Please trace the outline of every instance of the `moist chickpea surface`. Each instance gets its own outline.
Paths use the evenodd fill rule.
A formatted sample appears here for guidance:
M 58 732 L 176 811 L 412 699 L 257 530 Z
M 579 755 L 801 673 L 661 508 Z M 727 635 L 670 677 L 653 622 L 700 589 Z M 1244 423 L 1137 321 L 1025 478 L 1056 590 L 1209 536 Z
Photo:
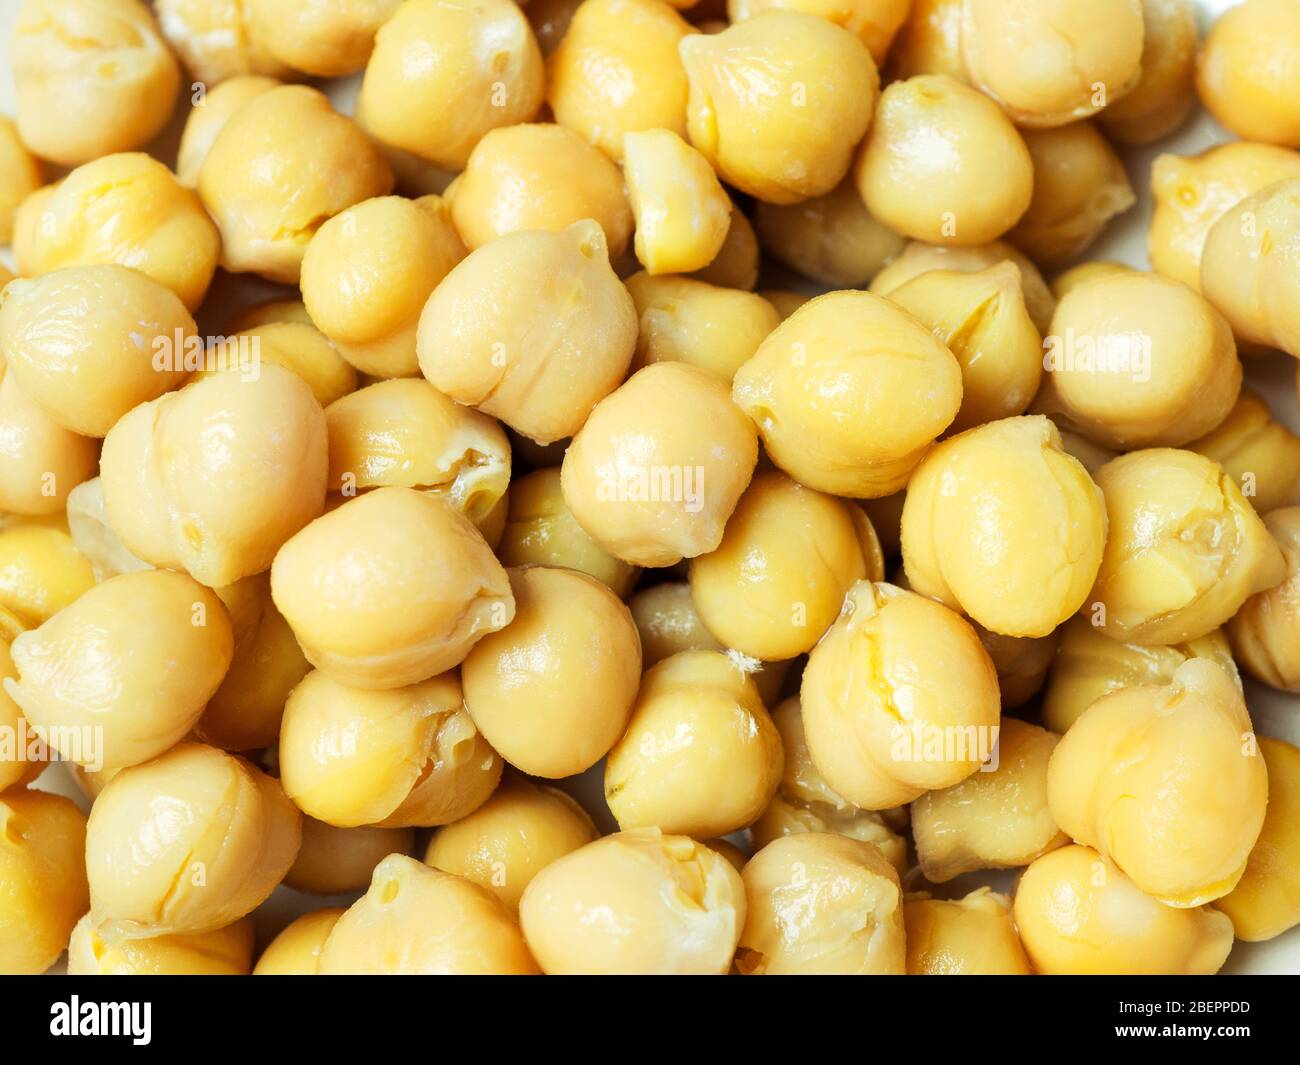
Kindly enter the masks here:
M 889 56 L 886 73 L 904 79 L 918 75 L 942 74 L 964 82 L 968 81 L 961 48 L 962 0 L 912 0 L 910 15 L 902 25 Z
M 30 783 L 39 775 L 46 765 L 46 751 L 36 749 L 21 739 L 27 723 L 20 709 L 2 687 L 5 679 L 17 679 L 17 672 L 10 653 L 12 635 L 5 631 L 0 631 L 0 726 L 12 740 L 0 758 L 0 792 Z
M 369 885 L 374 868 L 389 854 L 404 854 L 413 848 L 414 830 L 408 827 L 384 827 L 364 826 L 340 828 L 304 816 L 302 827 L 302 844 L 293 865 L 285 876 L 285 884 L 299 891 L 324 895 L 363 890 Z
M 18 514 L 37 515 L 57 514 L 65 508 L 68 494 L 95 472 L 98 450 L 95 440 L 67 430 L 51 419 L 22 389 L 15 374 L 6 372 L 6 367 L 0 362 L 0 510 Z
M 105 940 L 94 930 L 91 913 L 77 922 L 68 945 L 67 973 L 74 976 L 101 975 L 120 976 L 139 975 L 162 976 L 183 975 L 210 976 L 251 974 L 255 923 L 250 915 L 227 926 L 206 933 L 161 935 L 149 938 Z
M 1257 512 L 1263 516 L 1276 509 L 1300 503 L 1300 439 L 1284 425 L 1273 418 L 1265 401 L 1250 388 L 1243 388 L 1236 404 L 1222 423 L 1205 436 L 1188 444 L 1187 448 L 1214 460 L 1236 481 Z
M 1144 31 L 1140 74 L 1137 84 L 1119 100 L 1110 102 L 1098 118 L 1106 133 L 1119 143 L 1139 145 L 1156 141 L 1175 131 L 1186 119 L 1194 102 L 1198 33 L 1193 0 L 1142 0 Z
M 39 188 L 42 182 L 41 166 L 20 139 L 16 126 L 10 118 L 0 116 L 0 175 L 3 179 L 3 187 L 0 191 L 0 246 L 10 245 L 13 236 L 14 216 L 19 204 L 31 193 Z
M 756 232 L 748 218 L 733 202 L 728 230 L 722 246 L 714 260 L 706 267 L 693 273 L 694 278 L 719 286 L 751 291 L 757 286 L 760 264 L 760 252 Z
M 1248 0 L 1243 4 L 1222 14 L 1207 36 L 1197 69 L 1197 86 L 1202 103 L 1219 122 L 1242 139 L 1300 148 L 1300 10 L 1287 0 Z
M 210 89 L 242 77 L 263 76 L 284 77 L 290 72 L 274 57 L 260 34 L 253 32 L 248 4 L 231 0 L 154 0 L 160 31 L 177 54 L 187 72 Z
M 253 975 L 320 975 L 320 956 L 328 936 L 345 910 L 341 908 L 326 908 L 305 914 L 284 928 L 265 949 L 253 969 Z
M 220 132 L 233 115 L 248 102 L 281 85 L 274 77 L 249 74 L 233 77 L 210 89 L 205 95 L 203 106 L 195 106 L 188 115 L 179 146 L 176 170 L 177 177 L 184 185 L 193 187 L 197 185 L 202 164 Z
M 825 18 L 857 35 L 867 46 L 877 64 L 882 65 L 896 35 L 906 20 L 912 7 L 912 0 L 849 0 L 848 4 L 824 0 L 727 0 L 727 15 L 734 24 L 769 10 L 785 10 L 800 11 Z
M 907 975 L 1030 975 L 1032 971 L 1016 930 L 1008 897 L 980 888 L 961 899 L 908 898 L 903 905 L 907 939 Z
M 1227 632 L 1238 660 L 1248 674 L 1276 688 L 1292 692 L 1300 691 L 1300 577 L 1300 507 L 1292 506 L 1273 511 L 1262 518 L 1266 528 L 1281 551 L 1286 563 L 1286 576 L 1276 586 L 1257 593 L 1246 601 L 1227 625 Z
M 376 31 L 402 7 L 401 0 L 245 0 L 246 18 L 251 36 L 265 47 L 276 60 L 291 68 L 319 77 L 332 77 L 352 73 L 362 69 L 370 55 Z
M 93 566 L 77 549 L 68 531 L 53 520 L 14 521 L 0 530 L 0 605 L 26 626 L 36 628 L 77 599 L 95 583 Z
M 205 362 L 213 363 L 213 368 L 200 370 L 191 380 L 217 372 L 235 369 L 249 375 L 256 373 L 254 362 L 274 364 L 292 372 L 305 382 L 318 402 L 324 407 L 357 389 L 360 378 L 355 368 L 341 356 L 329 339 L 308 321 L 269 321 L 247 327 L 231 337 L 214 341 L 205 352 Z M 226 361 L 220 364 L 223 353 Z

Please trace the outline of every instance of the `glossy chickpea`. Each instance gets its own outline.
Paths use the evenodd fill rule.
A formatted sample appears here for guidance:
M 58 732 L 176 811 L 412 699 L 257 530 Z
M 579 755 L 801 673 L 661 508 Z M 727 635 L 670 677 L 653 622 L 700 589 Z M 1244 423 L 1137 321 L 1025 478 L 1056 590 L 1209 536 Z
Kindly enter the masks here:
M 364 68 L 372 50 L 376 33 L 403 6 L 401 0 L 245 0 L 247 25 L 250 35 L 281 64 L 317 77 L 330 78 L 353 73 Z
M 281 85 L 274 77 L 249 74 L 233 77 L 216 85 L 205 93 L 201 104 L 192 108 L 186 120 L 179 147 L 176 170 L 177 177 L 182 184 L 191 187 L 197 186 L 201 167 L 216 139 L 230 118 L 248 102 Z
M 37 189 L 27 195 L 18 203 L 13 216 L 13 229 L 11 243 L 13 259 L 17 276 L 33 276 L 38 272 L 39 264 L 36 260 L 34 249 L 45 206 L 57 189 L 57 182 L 53 182 Z M 13 278 L 14 274 L 6 265 L 4 279 L 6 285 Z
M 1195 8 L 1191 0 L 1142 0 L 1144 32 L 1140 77 L 1135 87 L 1120 100 L 1110 103 L 1098 118 L 1107 135 L 1124 144 L 1144 145 L 1161 139 L 1174 132 L 1186 119 L 1194 103 L 1198 37 Z
M 35 628 L 72 603 L 95 584 L 91 563 L 77 550 L 67 529 L 56 519 L 52 521 L 19 521 L 0 529 L 0 606 L 11 612 L 27 627 Z
M 1188 444 L 1187 449 L 1214 459 L 1238 483 L 1256 511 L 1263 516 L 1279 507 L 1300 504 L 1300 439 L 1281 423 L 1273 419 L 1268 406 L 1260 396 L 1248 388 L 1243 388 L 1236 405 L 1221 424 L 1205 436 Z
M 303 915 L 284 928 L 265 949 L 253 969 L 252 975 L 277 976 L 320 975 L 320 958 L 325 943 L 338 920 L 346 911 L 340 907 L 320 909 Z
M 903 975 L 906 952 L 902 895 L 897 872 L 872 845 L 837 835 L 806 833 L 774 840 L 747 861 L 742 875 L 748 900 L 747 915 L 737 957 L 738 970 L 745 975 Z
M 21 202 L 40 187 L 42 179 L 41 166 L 23 143 L 13 121 L 0 115 L 0 173 L 3 177 L 0 183 L 0 246 L 8 246 L 13 239 L 14 216 Z
M 907 950 L 907 975 L 1031 975 L 1032 971 L 1016 930 L 1011 910 L 1011 899 L 983 887 L 960 899 L 942 900 L 926 897 L 908 898 L 904 904 Z
M 126 549 L 108 524 L 104 504 L 100 478 L 95 477 L 79 485 L 69 493 L 67 504 L 67 523 L 74 547 L 90 562 L 95 581 L 100 582 L 124 573 L 153 569 Z
M 1051 281 L 1051 291 L 1057 301 L 1061 300 L 1072 290 L 1095 279 L 1130 272 L 1133 268 L 1124 263 L 1108 260 L 1091 260 L 1079 264 L 1064 271 Z
M 446 276 L 425 305 L 418 329 L 419 369 L 434 386 L 455 401 L 475 406 L 543 445 L 576 433 L 598 402 L 618 387 L 626 373 L 636 344 L 636 312 L 632 299 L 611 268 L 604 234 L 589 218 L 558 232 L 514 232 L 472 253 Z
M 294 373 L 306 383 L 319 404 L 324 408 L 357 389 L 359 381 L 356 369 L 342 357 L 329 339 L 309 322 L 287 321 L 270 321 L 244 328 L 233 336 L 225 338 L 224 346 L 219 340 L 210 346 L 205 354 L 205 364 L 219 362 L 222 354 L 226 354 L 226 365 L 220 369 L 237 369 L 247 374 L 255 372 L 253 362 L 276 364 Z M 212 372 L 204 368 L 192 380 Z
M 302 299 L 285 298 L 262 301 L 245 308 L 231 319 L 226 326 L 227 332 L 238 333 L 259 331 L 270 325 L 295 324 L 312 326 L 313 322 Z
M 553 862 L 598 838 L 598 831 L 585 811 L 565 793 L 511 773 L 487 802 L 465 818 L 439 829 L 430 841 L 424 859 L 427 864 L 442 871 L 462 876 L 494 893 L 516 917 L 523 892 L 536 875 Z
M 634 247 L 637 258 L 651 275 L 683 273 L 706 268 L 720 252 L 731 224 L 732 204 L 707 160 L 673 131 L 656 128 L 624 135 L 624 172 L 635 223 Z
M 19 707 L 3 689 L 5 679 L 17 680 L 18 674 L 10 653 L 11 640 L 17 633 L 9 634 L 0 622 L 0 730 L 9 739 L 0 753 L 0 794 L 11 788 L 19 788 L 35 780 L 45 768 L 48 760 L 48 748 L 29 729 Z
M 722 246 L 714 260 L 705 268 L 693 272 L 692 276 L 697 279 L 718 286 L 752 291 L 757 284 L 760 265 L 760 251 L 756 233 L 747 216 L 733 204 L 730 215 L 730 223 Z
M 993 101 L 970 87 L 943 75 L 925 75 L 890 84 L 882 94 L 877 114 L 855 164 L 854 181 L 869 213 L 890 229 L 909 237 L 937 244 L 979 245 L 997 239 L 1015 226 L 1030 205 L 1034 187 L 1034 163 L 1021 135 Z
M 14 374 L 8 374 L 0 362 L 0 510 L 23 515 L 52 515 L 64 510 L 70 491 L 95 473 L 99 448 L 94 440 L 62 428 L 23 392 Z
M 616 833 L 595 841 L 551 863 L 531 880 L 520 903 L 521 926 L 532 954 L 546 974 L 722 975 L 729 971 L 745 921 L 746 895 L 740 875 L 722 855 L 687 837 L 667 835 L 654 828 Z
M 1297 69 L 1300 65 L 1300 12 L 1287 0 L 1252 0 L 1221 13 L 1204 42 L 1197 71 L 1197 86 L 1201 100 L 1218 122 L 1243 139 L 1300 148 L 1300 84 L 1297 80 Z
M 882 65 L 894 39 L 907 18 L 912 5 L 912 0 L 851 0 L 847 3 L 838 3 L 833 0 L 727 0 L 727 15 L 733 24 L 771 10 L 792 10 L 822 17 L 858 36 L 867 47 L 877 65 Z
M 1227 625 L 1227 631 L 1237 658 L 1248 674 L 1276 688 L 1296 693 L 1300 690 L 1300 612 L 1297 608 L 1300 596 L 1300 507 L 1290 506 L 1266 514 L 1262 520 L 1286 561 L 1286 575 L 1280 584 L 1255 594 L 1244 603 Z
M 230 0 L 156 0 L 155 9 L 161 32 L 193 79 L 211 89 L 242 77 L 262 76 L 283 77 L 291 72 L 275 58 L 260 35 L 253 32 L 247 4 Z
M 310 817 L 303 817 L 302 844 L 293 865 L 285 876 L 285 884 L 296 890 L 313 894 L 330 895 L 365 889 L 369 885 L 374 868 L 389 854 L 405 854 L 411 850 L 414 842 L 414 829 L 407 827 L 386 827 L 364 826 L 342 828 L 329 825 Z
M 1095 114 L 1133 90 L 1140 80 L 1144 38 L 1142 0 L 1099 0 L 1085 8 L 1066 0 L 966 0 L 963 7 L 962 46 L 967 72 L 974 84 L 999 103 L 1016 123 L 1033 128 L 1060 126 Z
M 290 624 L 309 661 L 340 682 L 370 688 L 397 688 L 434 676 L 460 663 L 478 639 L 509 624 L 515 610 L 506 574 L 474 526 L 447 502 L 410 489 L 393 487 L 366 492 L 317 519 L 283 545 L 272 564 L 272 592 L 275 604 Z
M 1057 649 L 1058 637 L 1056 632 L 1043 637 L 1036 638 L 1007 636 L 990 631 L 975 624 L 977 634 L 993 662 L 997 673 L 1003 710 L 1017 709 L 1030 701 L 1041 690 Z
M 963 82 L 968 81 L 961 46 L 962 0 L 913 0 L 910 13 L 899 31 L 887 63 L 887 74 L 898 79 L 906 79 L 919 75 L 943 74 Z
M 170 116 L 180 87 L 180 69 L 158 31 L 150 9 L 139 0 L 24 0 L 18 10 L 12 37 L 13 76 L 17 95 L 17 124 L 23 142 L 35 154 L 65 166 L 75 166 L 107 154 L 140 148 L 160 132 Z
M 1144 894 L 1122 871 L 1087 846 L 1070 845 L 1047 854 L 1032 864 L 1018 883 L 1014 903 L 1014 914 L 1024 948 L 1036 973 L 1048 975 L 1210 975 L 1220 970 L 1232 946 L 1232 925 L 1225 915 L 1209 907 L 1175 908 Z
M 641 639 L 644 667 L 648 669 L 664 659 L 683 651 L 722 651 L 726 648 L 704 625 L 695 607 L 689 584 L 684 581 L 659 584 L 638 591 L 628 603 Z
M 254 923 L 251 915 L 222 928 L 199 934 L 172 934 L 146 938 L 105 940 L 95 931 L 91 914 L 87 914 L 74 926 L 68 946 L 67 975 L 80 976 L 106 975 L 111 976 L 246 976 L 250 974 L 254 941 Z
M 1206 635 L 1227 621 L 1250 596 L 1281 583 L 1287 568 L 1281 551 L 1234 481 L 1214 461 L 1188 451 L 1152 449 L 1120 456 L 1099 470 L 1095 478 L 1105 497 L 1109 531 L 1101 566 L 1089 602 L 1093 621 L 1107 637 L 1141 645 L 1165 645 L 1185 642 Z
M 871 124 L 880 78 L 868 49 L 851 33 L 817 16 L 792 11 L 774 10 L 735 24 L 718 34 L 694 34 L 684 38 L 678 46 L 690 85 L 686 124 L 692 141 L 726 182 L 766 202 L 786 204 L 831 192 L 847 173 L 853 149 Z M 762 86 L 756 95 L 750 86 Z
M 467 714 L 459 678 L 452 672 L 405 687 L 378 691 L 348 687 L 314 671 L 297 686 L 286 704 L 279 745 L 281 778 L 288 796 L 309 816 L 341 829 L 373 824 L 388 828 L 446 824 L 464 817 L 486 801 L 500 780 L 503 764 Z
M 208 151 L 197 177 L 199 197 L 222 233 L 222 266 L 230 272 L 251 272 L 280 283 L 297 284 L 305 250 L 319 228 L 330 217 L 363 200 L 389 193 L 394 179 L 386 162 L 355 123 L 335 111 L 322 93 L 305 86 L 281 86 L 259 95 L 254 106 L 242 107 L 227 120 Z

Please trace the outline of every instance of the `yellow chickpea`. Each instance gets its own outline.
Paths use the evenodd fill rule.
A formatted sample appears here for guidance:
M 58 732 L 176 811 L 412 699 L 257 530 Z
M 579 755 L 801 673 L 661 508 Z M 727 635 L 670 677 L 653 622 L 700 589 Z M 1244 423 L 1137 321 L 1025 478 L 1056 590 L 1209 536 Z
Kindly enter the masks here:
M 360 826 L 403 827 L 447 824 L 469 814 L 489 798 L 500 779 L 503 764 L 466 713 L 460 681 L 453 672 L 401 688 L 377 691 L 348 687 L 314 671 L 295 688 L 287 703 L 279 741 L 279 762 L 284 789 L 297 806 L 310 816 L 341 829 Z
M 889 56 L 887 73 L 898 79 L 906 79 L 919 75 L 944 75 L 967 83 L 966 69 L 961 48 L 962 0 L 913 0 L 910 13 L 900 30 Z
M 1222 13 L 1211 29 L 1202 49 L 1197 74 L 1197 87 L 1202 103 L 1221 124 L 1243 139 L 1300 149 L 1300 84 L 1297 80 L 1297 69 L 1300 65 L 1300 11 L 1287 0 L 1249 0 Z
M 365 826 L 341 828 L 326 824 L 310 817 L 303 817 L 302 845 L 293 865 L 285 876 L 285 884 L 296 890 L 314 894 L 329 895 L 365 889 L 369 885 L 374 868 L 389 854 L 406 854 L 414 844 L 414 829 L 409 827 L 385 827 Z
M 23 393 L 15 374 L 9 374 L 0 362 L 0 510 L 24 515 L 51 515 L 64 510 L 69 492 L 96 472 L 98 449 L 95 440 L 63 429 Z
M 253 969 L 252 975 L 288 976 L 320 974 L 320 957 L 327 939 L 338 920 L 346 911 L 342 908 L 326 908 L 303 915 L 284 928 L 265 949 Z
M 254 941 L 254 922 L 251 915 L 224 927 L 206 933 L 162 935 L 150 938 L 105 940 L 94 930 L 91 914 L 86 914 L 74 927 L 68 946 L 67 973 L 74 976 L 106 975 L 111 976 L 145 975 L 150 976 L 246 976 L 250 974 Z
M 1107 135 L 1124 144 L 1143 145 L 1162 139 L 1182 125 L 1194 104 L 1198 35 L 1195 8 L 1191 0 L 1142 0 L 1144 34 L 1140 76 L 1136 86 L 1121 99 L 1109 104 L 1098 118 Z
M 788 318 L 797 310 L 812 299 L 811 295 L 804 293 L 778 289 L 763 289 L 758 293 L 775 307 L 782 321 Z
M 1215 460 L 1237 482 L 1258 513 L 1264 515 L 1278 508 L 1300 503 L 1300 438 L 1272 417 L 1268 406 L 1260 396 L 1248 388 L 1243 388 L 1236 405 L 1221 424 L 1205 436 L 1188 444 L 1187 449 Z
M 204 368 L 192 377 L 191 382 L 215 372 L 235 370 L 248 375 L 258 372 L 256 368 L 259 363 L 274 364 L 292 372 L 306 383 L 319 404 L 324 407 L 356 390 L 359 384 L 357 370 L 340 355 L 337 349 L 321 332 L 308 322 L 278 321 L 252 326 L 228 337 L 215 339 L 204 352 Z
M 1096 627 L 1110 638 L 1141 645 L 1166 645 L 1186 642 L 1208 634 L 1232 617 L 1249 597 L 1279 584 L 1287 572 L 1283 554 L 1234 481 L 1212 460 L 1185 450 L 1151 449 L 1121 456 L 1100 469 L 1095 478 L 1105 497 L 1109 527 L 1104 556 L 1089 601 L 1089 612 Z
M 1003 710 L 1010 710 L 1022 706 L 1035 696 L 1045 683 L 1048 670 L 1056 654 L 1058 641 L 1057 632 L 1038 638 L 1007 636 L 992 632 L 976 624 L 976 632 L 994 664 L 997 674 Z
M 402 0 L 244 0 L 248 30 L 253 39 L 284 65 L 317 77 L 331 78 L 362 70 L 371 53 L 376 33 L 403 5 Z
M 201 103 L 194 106 L 187 117 L 179 146 L 176 174 L 182 184 L 189 187 L 197 186 L 201 167 L 216 139 L 230 118 L 248 102 L 281 85 L 274 77 L 248 74 L 233 77 L 205 92 Z
M 249 6 L 241 0 L 156 0 L 155 9 L 162 35 L 172 47 L 193 79 L 211 89 L 240 78 L 266 75 L 279 78 L 290 74 L 288 68 L 274 57 L 265 40 L 252 29 Z
M 17 277 L 31 277 L 39 273 L 39 263 L 35 254 L 35 247 L 45 207 L 57 189 L 57 182 L 53 182 L 37 189 L 25 196 L 18 204 L 13 214 L 12 251 Z M 14 273 L 5 268 L 4 284 L 13 279 Z
M 871 124 L 880 78 L 870 53 L 858 37 L 822 18 L 800 12 L 773 10 L 735 24 L 718 34 L 690 34 L 678 44 L 690 86 L 686 124 L 692 141 L 727 183 L 766 202 L 786 204 L 830 193 L 847 173 L 854 149 Z
M 1275 688 L 1293 692 L 1300 691 L 1300 656 L 1297 635 L 1300 631 L 1300 615 L 1297 611 L 1300 561 L 1300 507 L 1290 506 L 1264 515 L 1264 524 L 1281 551 L 1286 563 L 1286 575 L 1280 584 L 1255 594 L 1244 603 L 1227 625 L 1227 632 L 1238 660 L 1251 676 Z
M 651 275 L 684 273 L 708 267 L 720 252 L 731 224 L 732 203 L 707 160 L 673 131 L 656 128 L 624 135 L 624 172 L 635 223 L 635 254 Z
M 752 291 L 757 286 L 760 263 L 760 251 L 757 237 L 751 221 L 732 203 L 730 222 L 722 247 L 712 262 L 704 268 L 693 272 L 692 276 L 697 279 L 718 286 Z
M 13 238 L 15 214 L 20 203 L 42 185 L 42 173 L 40 163 L 34 158 L 20 138 L 17 128 L 12 120 L 0 115 L 0 173 L 3 177 L 0 187 L 0 246 L 8 246 Z
M 108 524 L 100 478 L 95 477 L 79 485 L 69 493 L 67 504 L 67 524 L 75 548 L 89 561 L 96 581 L 100 582 L 124 573 L 148 570 L 154 568 L 129 552 L 124 546 Z
M 912 7 L 912 0 L 848 0 L 847 4 L 835 0 L 728 0 L 727 13 L 731 23 L 737 23 L 770 10 L 786 10 L 797 11 L 825 18 L 858 36 L 868 48 L 877 65 L 882 65 L 894 39 L 907 18 Z
M 907 950 L 907 975 L 1031 975 L 1032 971 L 1017 933 L 1011 911 L 1011 898 L 980 887 L 959 900 L 941 900 L 924 897 L 907 899 L 904 904 Z
M 725 647 L 704 625 L 695 607 L 689 584 L 683 581 L 663 583 L 638 591 L 628 603 L 641 639 L 644 667 L 648 669 L 664 659 L 683 651 L 724 651 Z
M 92 565 L 76 548 L 68 531 L 56 518 L 54 522 L 19 521 L 0 529 L 0 605 L 17 617 L 26 626 L 35 628 L 73 602 L 95 584 Z
M 29 784 L 43 771 L 48 762 L 48 746 L 27 724 L 18 706 L 5 691 L 3 686 L 6 679 L 17 680 L 18 674 L 10 653 L 11 640 L 17 633 L 9 634 L 4 623 L 0 623 L 0 735 L 7 737 L 0 747 L 0 793 Z
M 285 298 L 287 299 L 272 299 L 256 303 L 244 309 L 230 320 L 226 326 L 227 332 L 233 333 L 258 332 L 271 325 L 295 324 L 312 326 L 313 322 L 302 299 Z
M 1055 277 L 1051 284 L 1051 291 L 1057 300 L 1063 299 L 1070 291 L 1092 280 L 1132 271 L 1133 268 L 1124 263 L 1108 260 L 1091 260 L 1071 267 Z

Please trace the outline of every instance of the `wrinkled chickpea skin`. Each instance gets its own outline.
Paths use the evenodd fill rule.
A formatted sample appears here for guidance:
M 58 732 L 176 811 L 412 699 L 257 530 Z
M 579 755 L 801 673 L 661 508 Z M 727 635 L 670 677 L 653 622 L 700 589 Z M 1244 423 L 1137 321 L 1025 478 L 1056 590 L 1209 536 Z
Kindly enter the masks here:
M 907 975 L 1030 975 L 1032 971 L 1016 930 L 1011 911 L 1011 899 L 982 887 L 961 899 L 947 900 L 909 897 L 903 904 L 907 939 Z

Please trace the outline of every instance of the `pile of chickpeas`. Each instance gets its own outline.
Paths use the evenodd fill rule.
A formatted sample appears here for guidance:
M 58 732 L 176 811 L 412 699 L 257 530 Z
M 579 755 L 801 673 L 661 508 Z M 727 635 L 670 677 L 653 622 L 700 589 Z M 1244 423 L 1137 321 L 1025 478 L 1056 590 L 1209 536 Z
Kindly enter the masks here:
M 1300 0 L 1245 0 L 1201 35 L 1187 0 L 162 0 L 21 0 L 9 49 L 18 113 L 0 121 L 0 242 L 12 248 L 0 309 L 0 971 L 96 973 L 1214 974 L 1237 940 L 1266 941 L 1300 924 L 1300 748 L 1255 733 L 1242 678 L 1300 695 L 1300 441 L 1243 382 L 1243 359 L 1300 360 Z M 1148 270 L 1085 256 L 1136 195 L 1116 146 L 1152 145 L 1179 129 L 1198 98 L 1230 136 L 1203 154 L 1155 159 Z M 269 929 L 265 905 L 280 886 L 333 904 Z M 50 792 L 47 762 L 64 762 L 85 802 Z

